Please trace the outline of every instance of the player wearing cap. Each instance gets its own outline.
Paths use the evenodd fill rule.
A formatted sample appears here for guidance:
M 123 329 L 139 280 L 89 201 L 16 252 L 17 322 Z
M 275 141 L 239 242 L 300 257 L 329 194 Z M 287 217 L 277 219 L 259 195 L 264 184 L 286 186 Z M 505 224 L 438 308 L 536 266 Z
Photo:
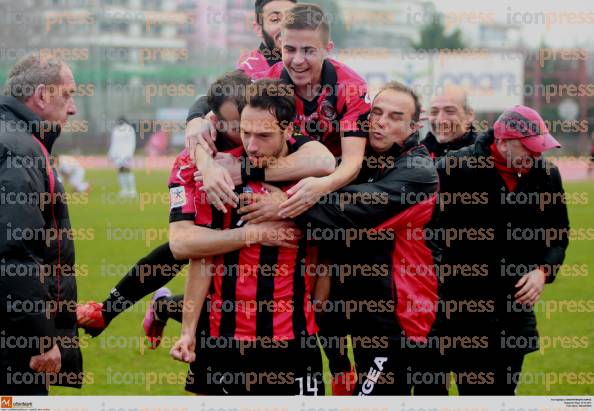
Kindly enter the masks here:
M 234 236 L 230 232 L 243 225 L 236 208 L 229 207 L 223 212 L 209 203 L 200 183 L 189 185 L 179 187 L 180 199 L 172 205 L 172 225 L 181 223 L 187 217 L 196 225 L 220 230 L 222 236 L 229 233 L 230 240 L 219 246 L 221 256 L 191 261 L 183 307 L 182 335 L 171 351 L 173 358 L 187 362 L 194 362 L 196 343 L 195 333 L 199 315 L 208 293 L 211 302 L 207 308 L 210 320 L 210 338 L 205 347 L 200 347 L 198 363 L 207 368 L 213 388 L 209 392 L 237 395 L 257 394 L 296 395 L 323 395 L 321 355 L 315 339 L 317 330 L 311 298 L 313 286 L 310 274 L 312 264 L 305 239 L 299 239 L 288 231 L 285 246 L 247 245 L 235 251 L 230 251 Z M 254 83 L 260 87 L 261 93 L 249 99 L 241 114 L 241 135 L 243 146 L 237 153 L 246 161 L 262 166 L 281 160 L 312 140 L 302 136 L 294 135 L 291 121 L 295 114 L 295 102 L 293 96 L 277 96 L 279 81 L 264 80 Z M 249 193 L 249 197 L 269 192 L 282 196 L 291 184 L 283 183 L 277 188 L 254 181 L 249 181 L 236 188 L 236 194 Z M 184 172 L 193 183 L 194 168 L 190 158 L 186 154 Z M 190 382 L 186 389 L 196 392 L 196 388 Z M 172 247 L 176 240 L 172 235 Z
M 529 107 L 517 106 L 501 114 L 491 130 L 479 137 L 474 145 L 449 153 L 437 162 L 442 200 L 441 228 L 429 235 L 443 235 L 443 264 L 450 267 L 459 267 L 465 275 L 444 276 L 444 298 L 448 307 L 447 336 L 459 342 L 457 348 L 446 349 L 449 367 L 454 371 L 459 392 L 463 395 L 514 395 L 525 354 L 538 349 L 538 335 L 533 307 L 542 294 L 545 283 L 551 283 L 564 259 L 568 241 L 569 224 L 561 178 L 557 167 L 542 157 L 542 153 L 561 146 L 549 133 L 540 115 Z M 464 201 L 442 201 L 456 196 Z M 459 345 L 464 338 L 467 342 L 466 346 Z

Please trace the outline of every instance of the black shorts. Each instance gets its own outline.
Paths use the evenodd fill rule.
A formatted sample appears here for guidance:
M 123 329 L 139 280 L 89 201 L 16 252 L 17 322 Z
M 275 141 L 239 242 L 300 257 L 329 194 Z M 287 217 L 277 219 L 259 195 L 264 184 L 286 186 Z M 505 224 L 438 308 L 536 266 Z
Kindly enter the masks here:
M 191 364 L 186 383 L 186 390 L 193 393 L 205 395 L 302 395 L 309 396 L 324 395 L 323 373 L 321 352 L 317 344 L 316 335 L 307 338 L 288 341 L 273 341 L 264 337 L 258 341 L 241 341 L 229 338 L 197 337 L 196 362 Z
M 414 344 L 400 338 L 382 338 L 382 344 L 369 348 L 357 347 L 353 348 L 358 377 L 356 387 L 353 395 L 361 396 L 394 395 L 411 395 L 414 391 L 414 395 L 448 395 L 446 383 L 448 374 L 445 370 L 445 365 L 439 351 L 428 348 L 417 348 Z

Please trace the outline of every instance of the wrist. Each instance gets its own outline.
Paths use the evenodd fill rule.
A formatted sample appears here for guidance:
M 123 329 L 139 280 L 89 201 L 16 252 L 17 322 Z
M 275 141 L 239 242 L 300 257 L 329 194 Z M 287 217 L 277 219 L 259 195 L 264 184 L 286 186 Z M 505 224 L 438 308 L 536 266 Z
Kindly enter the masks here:
M 326 176 L 324 177 L 318 177 L 318 181 L 320 185 L 321 189 L 320 192 L 320 196 L 324 196 L 336 190 L 333 186 L 332 181 L 329 177 L 330 176 Z
M 195 336 L 195 332 L 193 332 L 190 328 L 192 327 L 182 327 L 181 334 L 182 337 L 189 337 L 191 338 Z
M 258 181 L 265 182 L 265 168 L 261 168 L 253 166 L 249 159 L 246 158 L 241 161 L 241 182 L 244 184 L 250 181 Z
M 245 232 L 244 241 L 246 247 L 257 244 L 261 241 L 261 235 L 260 231 L 259 226 L 258 224 L 249 224 L 244 227 Z

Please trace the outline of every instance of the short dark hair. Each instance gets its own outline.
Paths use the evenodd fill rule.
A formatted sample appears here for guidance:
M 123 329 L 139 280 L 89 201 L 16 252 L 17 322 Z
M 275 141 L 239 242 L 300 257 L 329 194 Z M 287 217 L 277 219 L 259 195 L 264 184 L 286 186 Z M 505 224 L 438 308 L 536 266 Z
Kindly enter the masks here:
M 414 102 L 415 110 L 412 117 L 413 121 L 419 121 L 420 117 L 421 109 L 421 103 L 419 98 L 417 94 L 409 87 L 397 81 L 391 81 L 383 86 L 376 95 L 376 99 L 383 91 L 390 90 L 395 91 L 402 92 L 411 96 Z
M 296 106 L 294 94 L 291 88 L 280 80 L 264 79 L 255 81 L 252 85 L 252 89 L 256 91 L 248 96 L 247 105 L 251 107 L 269 111 L 275 116 L 279 126 L 282 130 L 286 129 L 290 123 L 292 123 L 296 115 Z
M 262 15 L 264 7 L 269 3 L 277 0 L 256 0 L 255 3 L 255 13 L 256 21 L 258 25 L 262 26 L 264 22 L 263 21 Z M 286 0 L 294 3 L 297 3 L 297 0 Z
M 237 105 L 238 112 L 241 112 L 246 103 L 246 90 L 251 83 L 251 79 L 243 72 L 239 70 L 226 73 L 214 81 L 209 88 L 207 96 L 207 102 L 212 111 L 218 116 L 220 116 L 220 108 L 225 102 L 229 101 Z
M 327 16 L 321 7 L 315 4 L 303 3 L 295 6 L 288 11 L 283 20 L 283 29 L 304 30 L 319 30 L 322 32 L 324 43 L 328 43 L 330 39 L 330 24 Z

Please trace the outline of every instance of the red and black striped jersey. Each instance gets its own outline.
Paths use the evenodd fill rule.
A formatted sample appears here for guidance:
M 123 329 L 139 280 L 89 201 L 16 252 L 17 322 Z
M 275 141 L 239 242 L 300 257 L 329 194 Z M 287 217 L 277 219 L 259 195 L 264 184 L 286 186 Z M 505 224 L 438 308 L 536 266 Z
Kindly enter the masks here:
M 367 138 L 368 132 L 366 124 L 370 108 L 370 98 L 365 80 L 349 67 L 335 60 L 328 58 L 323 62 L 321 81 L 322 88 L 317 98 L 312 101 L 307 101 L 297 95 L 296 102 L 297 113 L 294 123 L 302 133 L 320 141 L 338 158 L 341 154 L 341 132 L 347 137 L 356 137 Z M 267 78 L 280 79 L 288 85 L 293 85 L 292 81 L 281 60 L 267 71 L 253 75 L 253 79 Z
M 254 245 L 213 258 L 213 279 L 209 302 L 210 335 L 214 337 L 222 336 L 240 339 L 253 339 L 261 337 L 269 337 L 280 340 L 294 339 L 302 335 L 314 335 L 317 331 L 311 299 L 311 274 L 314 262 L 306 240 L 294 240 L 299 248 L 273 247 Z M 229 206 L 226 213 L 221 212 L 208 202 L 206 194 L 200 191 L 201 183 L 194 182 L 193 175 L 196 169 L 185 150 L 176 159 L 169 179 L 170 195 L 170 221 L 191 220 L 197 225 L 222 230 L 238 228 L 241 224 L 237 209 Z M 261 182 L 249 182 L 235 188 L 236 193 L 266 193 Z M 313 140 L 303 136 L 296 136 L 289 140 L 289 153 L 295 152 L 300 146 Z M 230 152 L 239 157 L 245 154 L 242 147 Z

